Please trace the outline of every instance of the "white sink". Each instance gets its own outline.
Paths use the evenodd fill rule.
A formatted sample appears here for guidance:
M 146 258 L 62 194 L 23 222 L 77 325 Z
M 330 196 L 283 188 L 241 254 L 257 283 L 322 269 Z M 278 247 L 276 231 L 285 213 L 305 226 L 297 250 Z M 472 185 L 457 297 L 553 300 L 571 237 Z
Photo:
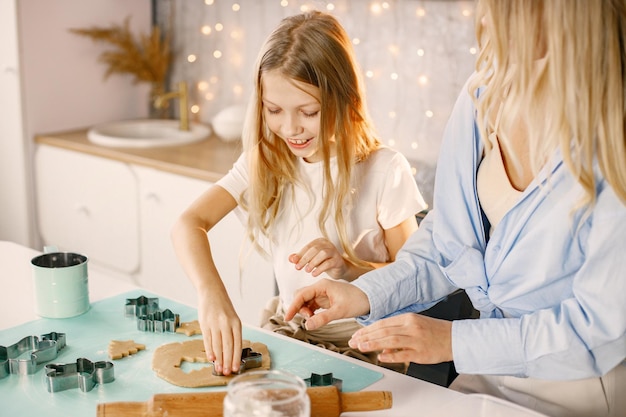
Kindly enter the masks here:
M 96 144 L 113 147 L 122 147 L 143 148 L 163 146 L 172 146 L 193 143 L 207 138 L 211 132 L 210 127 L 196 123 L 190 123 L 190 131 L 179 130 L 179 120 L 159 119 L 140 119 L 105 123 L 94 126 L 89 130 L 87 135 L 89 140 Z

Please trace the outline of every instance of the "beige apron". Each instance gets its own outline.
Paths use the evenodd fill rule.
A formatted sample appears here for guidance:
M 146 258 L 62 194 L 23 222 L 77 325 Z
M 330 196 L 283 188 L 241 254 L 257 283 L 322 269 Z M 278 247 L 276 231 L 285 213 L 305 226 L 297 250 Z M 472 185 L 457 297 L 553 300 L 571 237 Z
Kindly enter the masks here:
M 397 364 L 380 363 L 377 359 L 377 352 L 365 353 L 349 347 L 348 342 L 353 334 L 363 326 L 352 319 L 330 323 L 320 328 L 313 331 L 307 331 L 304 325 L 305 320 L 302 316 L 298 315 L 290 321 L 284 321 L 284 310 L 280 301 L 279 297 L 274 297 L 268 303 L 262 313 L 260 326 L 265 329 L 270 331 L 288 336 L 338 353 L 403 373 L 406 372 L 407 365 L 403 363 Z
M 604 376 L 570 381 L 556 381 L 506 376 L 472 375 L 463 374 L 458 376 L 449 388 L 465 393 L 483 393 L 504 399 L 552 417 L 626 417 L 626 362 L 623 362 Z

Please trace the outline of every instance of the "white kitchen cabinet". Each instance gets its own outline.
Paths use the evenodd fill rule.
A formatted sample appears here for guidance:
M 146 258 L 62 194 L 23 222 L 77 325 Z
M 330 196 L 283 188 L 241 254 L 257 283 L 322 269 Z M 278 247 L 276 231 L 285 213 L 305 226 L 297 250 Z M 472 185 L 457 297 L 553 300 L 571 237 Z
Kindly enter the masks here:
M 196 291 L 183 272 L 175 256 L 170 237 L 171 226 L 178 215 L 209 186 L 210 182 L 47 145 L 38 145 L 35 158 L 39 229 L 44 244 L 57 246 L 62 249 L 85 253 L 94 265 L 115 272 L 123 278 L 149 291 L 167 295 L 171 299 L 196 306 Z M 261 309 L 276 291 L 271 263 L 255 252 L 240 255 L 245 229 L 233 212 L 208 233 L 214 260 L 240 318 L 245 322 L 254 325 L 258 324 Z
M 30 180 L 28 158 L 30 149 L 24 139 L 24 120 L 22 110 L 23 99 L 20 86 L 22 82 L 19 60 L 19 56 L 21 52 L 17 34 L 18 30 L 17 17 L 17 0 L 0 1 L 0 92 L 0 127 L 0 199 L 2 203 L 0 207 L 0 239 L 28 245 L 33 231 L 31 219 L 32 212 L 29 185 Z
M 139 186 L 140 214 L 140 227 L 142 231 L 140 242 L 140 247 L 142 263 L 140 272 L 137 278 L 139 285 L 143 288 L 168 295 L 171 299 L 196 305 L 195 291 L 191 283 L 184 275 L 182 269 L 176 261 L 170 238 L 170 230 L 174 220 L 195 197 L 208 187 L 209 183 L 189 178 L 185 178 L 139 166 L 134 166 Z
M 140 217 L 142 266 L 138 279 L 141 287 L 167 294 L 170 298 L 195 305 L 196 301 L 196 292 L 177 261 L 171 244 L 170 233 L 173 223 L 183 210 L 212 184 L 208 182 L 169 173 L 141 166 L 133 166 L 138 178 L 140 193 Z M 258 324 L 260 311 L 269 298 L 275 293 L 272 265 L 255 252 L 240 258 L 240 251 L 245 233 L 243 225 L 232 212 L 209 232 L 209 239 L 214 260 L 236 310 L 243 321 L 252 324 Z
M 49 146 L 39 145 L 35 155 L 35 174 L 37 201 L 37 216 L 40 235 L 45 245 L 54 245 L 63 250 L 79 252 L 88 256 L 91 263 L 109 268 L 117 272 L 130 276 L 139 270 L 139 212 L 137 181 L 134 173 L 127 164 L 86 154 Z

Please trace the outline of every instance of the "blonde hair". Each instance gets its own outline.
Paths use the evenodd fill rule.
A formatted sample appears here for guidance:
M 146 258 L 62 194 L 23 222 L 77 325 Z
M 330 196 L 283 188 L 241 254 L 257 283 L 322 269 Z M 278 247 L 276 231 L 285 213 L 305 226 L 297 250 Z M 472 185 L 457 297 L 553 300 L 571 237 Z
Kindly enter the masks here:
M 506 137 L 516 116 L 523 114 L 528 118 L 531 168 L 535 174 L 548 162 L 556 149 L 560 148 L 567 166 L 584 190 L 581 206 L 591 207 L 595 204 L 597 183 L 593 171 L 594 161 L 598 162 L 601 172 L 622 202 L 626 204 L 625 79 L 626 69 L 626 6 L 623 0 L 479 0 L 476 29 L 481 51 L 477 60 L 475 76 L 470 83 L 470 93 L 484 87 L 476 103 L 479 127 L 485 139 L 493 129 L 488 122 L 497 112 L 501 104 L 505 110 L 501 115 L 496 134 Z
M 351 42 L 341 24 L 331 15 L 317 11 L 312 11 L 283 19 L 267 39 L 256 63 L 253 96 L 249 106 L 243 134 L 244 148 L 249 158 L 249 186 L 242 200 L 242 204 L 248 211 L 248 231 L 251 238 L 258 245 L 260 234 L 272 240 L 272 229 L 281 209 L 281 203 L 288 194 L 287 190 L 300 182 L 297 176 L 296 157 L 282 140 L 271 132 L 264 121 L 262 98 L 263 93 L 261 81 L 264 73 L 271 71 L 278 71 L 287 78 L 311 85 L 319 88 L 321 109 L 319 139 L 324 168 L 323 208 L 317 220 L 321 231 L 328 238 L 324 222 L 333 214 L 342 248 L 352 262 L 362 264 L 355 254 L 347 236 L 344 210 L 349 204 L 353 166 L 364 159 L 381 146 L 375 134 L 366 107 L 363 85 Z M 330 169 L 331 148 L 330 139 L 334 136 L 336 142 L 337 178 L 333 181 Z

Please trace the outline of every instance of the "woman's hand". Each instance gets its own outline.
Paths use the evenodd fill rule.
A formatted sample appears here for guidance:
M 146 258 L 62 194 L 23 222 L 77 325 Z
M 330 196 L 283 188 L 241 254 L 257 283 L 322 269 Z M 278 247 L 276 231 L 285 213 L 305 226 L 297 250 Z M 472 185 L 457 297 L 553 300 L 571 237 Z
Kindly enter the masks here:
M 295 264 L 295 269 L 300 270 L 304 269 L 307 272 L 316 277 L 325 272 L 329 276 L 335 279 L 343 279 L 349 269 L 349 266 L 345 258 L 341 255 L 336 247 L 327 238 L 318 238 L 307 244 L 297 253 L 291 254 L 288 259 L 291 263 Z
M 228 375 L 238 372 L 241 364 L 242 340 L 242 327 L 241 322 L 228 298 L 204 296 L 199 295 L 198 317 L 203 336 L 204 345 L 208 360 L 213 361 L 215 371 L 224 375 Z
M 285 320 L 290 321 L 298 312 L 308 319 L 305 324 L 307 330 L 314 330 L 336 319 L 355 317 L 369 313 L 369 300 L 366 294 L 352 284 L 326 279 L 322 279 L 312 285 L 305 287 L 297 291 L 294 296 L 294 300 L 285 312 Z M 325 309 L 321 311 L 315 312 L 319 309 Z
M 411 362 L 422 364 L 434 364 L 453 360 L 451 336 L 452 322 L 433 318 L 413 313 L 408 313 L 381 320 L 356 332 L 349 342 L 350 347 L 364 352 L 381 351 L 377 358 L 382 362 L 392 363 Z

